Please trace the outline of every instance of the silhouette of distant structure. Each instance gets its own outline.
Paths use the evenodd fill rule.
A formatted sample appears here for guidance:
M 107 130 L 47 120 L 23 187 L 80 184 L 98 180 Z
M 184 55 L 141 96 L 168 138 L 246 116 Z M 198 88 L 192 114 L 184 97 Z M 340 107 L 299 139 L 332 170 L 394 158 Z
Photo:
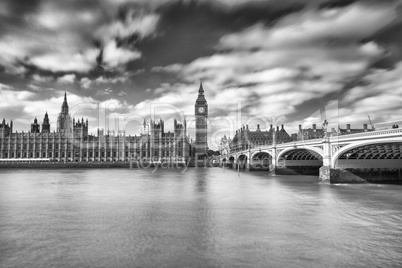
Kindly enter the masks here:
M 275 129 L 271 123 L 269 130 L 264 131 L 260 129 L 260 125 L 257 125 L 257 130 L 253 131 L 249 129 L 248 125 L 244 126 L 236 131 L 235 135 L 231 141 L 230 145 L 230 149 L 233 151 L 246 150 L 253 147 L 261 145 L 266 145 L 273 144 L 273 142 L 279 143 L 283 143 L 293 141 L 289 134 L 285 131 L 284 125 L 281 125 L 281 129 L 278 125 L 275 131 Z
M 302 125 L 299 125 L 299 127 L 297 135 L 297 140 L 303 140 L 314 139 L 323 138 L 325 135 L 324 130 L 320 128 L 319 127 L 318 129 L 316 124 L 312 124 L 312 128 L 302 128 Z M 372 128 L 368 128 L 368 124 L 363 124 L 363 128 L 359 129 L 360 128 L 351 128 L 351 124 L 347 124 L 345 129 L 338 126 L 338 129 L 332 128 L 330 132 L 328 130 L 327 135 L 331 136 L 344 135 L 357 133 L 373 131 L 376 129 Z
M 45 114 L 41 128 L 36 117 L 31 125 L 30 132 L 14 132 L 12 119 L 8 124 L 4 118 L 0 126 L 0 158 L 13 160 L 36 159 L 44 159 L 61 162 L 90 162 L 129 161 L 133 159 L 153 161 L 165 161 L 184 162 L 190 157 L 192 148 L 187 133 L 187 124 L 185 119 L 183 123 L 174 121 L 174 132 L 164 132 L 164 122 L 161 118 L 158 122 L 151 120 L 148 124 L 145 120 L 140 135 L 128 136 L 109 132 L 105 134 L 103 129 L 98 129 L 97 136 L 89 135 L 88 130 L 89 126 L 88 119 L 75 120 L 69 113 L 67 94 L 65 93 L 63 102 L 57 120 L 57 131 L 51 132 L 48 113 Z M 198 149 L 206 152 L 206 131 L 196 135 L 196 143 Z M 208 115 L 206 103 L 201 107 L 206 107 L 203 113 L 199 109 L 195 113 Z M 203 130 L 206 126 L 206 122 L 201 120 L 197 126 Z

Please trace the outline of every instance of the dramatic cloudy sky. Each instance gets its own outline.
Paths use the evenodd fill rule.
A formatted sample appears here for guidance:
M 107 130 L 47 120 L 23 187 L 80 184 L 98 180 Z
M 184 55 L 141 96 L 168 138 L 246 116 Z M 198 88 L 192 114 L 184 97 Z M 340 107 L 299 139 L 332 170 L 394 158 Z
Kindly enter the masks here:
M 310 125 L 315 122 L 320 125 L 324 118 L 343 128 L 348 122 L 357 127 L 368 122 L 368 114 L 378 129 L 402 120 L 402 9 L 399 1 L 389 0 L 200 0 L 196 1 L 138 0 L 1 0 L 0 6 L 0 116 L 14 120 L 15 128 L 25 132 L 36 115 L 41 122 L 46 109 L 50 116 L 53 131 L 65 91 L 67 90 L 72 116 L 89 118 L 91 133 L 98 127 L 124 130 L 132 134 L 138 133 L 138 122 L 151 116 L 166 118 L 166 129 L 171 131 L 171 121 L 175 116 L 180 122 L 185 115 L 191 127 L 199 81 L 202 77 L 210 109 L 211 145 L 224 133 L 233 136 L 232 129 L 248 123 L 252 129 L 256 124 L 285 123 L 288 131 L 293 133 L 299 124 Z

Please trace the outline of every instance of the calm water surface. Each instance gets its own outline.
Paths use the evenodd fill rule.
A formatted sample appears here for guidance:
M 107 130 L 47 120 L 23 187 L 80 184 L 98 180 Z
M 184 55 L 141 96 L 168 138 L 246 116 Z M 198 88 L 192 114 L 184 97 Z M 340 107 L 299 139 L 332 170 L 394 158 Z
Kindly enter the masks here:
M 247 267 L 402 267 L 402 186 L 382 185 L 335 185 L 319 184 L 316 177 L 296 176 L 272 176 L 265 172 L 243 173 L 238 177 L 236 172 L 217 168 L 192 169 L 183 174 L 172 170 L 159 171 L 119 169 L 99 170 L 0 170 L 0 267 Z

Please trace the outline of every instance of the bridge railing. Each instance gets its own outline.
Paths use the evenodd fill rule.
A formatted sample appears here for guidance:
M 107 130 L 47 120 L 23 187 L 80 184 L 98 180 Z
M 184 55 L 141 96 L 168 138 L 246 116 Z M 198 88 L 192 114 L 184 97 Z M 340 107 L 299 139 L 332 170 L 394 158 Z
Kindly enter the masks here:
M 272 142 L 270 141 L 266 142 L 250 143 L 245 144 L 247 145 L 243 147 L 245 148 L 240 148 L 234 147 L 230 148 L 230 152 L 233 153 L 244 151 L 251 149 L 258 148 L 266 146 L 268 146 L 272 145 Z
M 363 138 L 378 137 L 378 136 L 385 137 L 393 137 L 398 136 L 402 137 L 402 127 L 397 129 L 389 129 L 373 131 L 368 132 L 352 133 L 343 135 L 333 136 L 329 137 L 331 142 L 338 142 L 342 141 L 359 139 Z M 300 146 L 304 146 L 315 145 L 322 142 L 323 138 L 318 138 L 316 139 L 307 139 L 295 141 L 287 142 L 277 142 L 276 147 Z M 267 142 L 262 144 L 260 143 L 257 144 L 251 143 L 245 148 L 231 148 L 229 152 L 234 153 L 245 151 L 251 149 L 266 149 L 274 144 L 271 142 Z
M 335 136 L 330 136 L 331 141 L 333 140 L 338 141 L 354 139 L 367 137 L 367 138 L 375 136 L 397 136 L 401 135 L 402 137 L 402 128 L 397 128 L 399 129 L 390 129 L 373 131 L 367 132 L 363 132 L 351 134 Z

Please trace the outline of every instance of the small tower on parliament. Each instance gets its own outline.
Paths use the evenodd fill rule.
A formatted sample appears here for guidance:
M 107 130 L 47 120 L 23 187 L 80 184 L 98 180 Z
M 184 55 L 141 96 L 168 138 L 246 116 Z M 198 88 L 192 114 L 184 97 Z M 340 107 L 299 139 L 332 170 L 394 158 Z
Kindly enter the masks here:
M 89 123 L 88 125 L 88 120 L 87 118 L 85 122 L 83 117 L 81 120 L 79 118 L 77 122 L 73 117 L 73 127 L 74 137 L 77 139 L 81 139 L 81 140 L 87 137 L 88 135 L 88 129 Z
M 198 92 L 198 97 L 195 103 L 195 111 L 196 127 L 195 150 L 196 156 L 198 160 L 203 159 L 207 154 L 208 147 L 207 140 L 207 127 L 208 109 L 208 105 L 204 95 L 204 91 L 203 86 L 201 80 L 200 85 Z
M 49 119 L 47 111 L 46 113 L 43 120 L 42 127 L 42 133 L 50 133 L 50 124 Z
M 11 119 L 10 124 L 5 122 L 5 117 L 0 125 L 0 138 L 4 138 L 10 135 L 13 131 L 13 122 Z
M 65 91 L 64 101 L 61 108 L 61 112 L 59 114 L 57 122 L 57 132 L 66 133 L 71 133 L 72 131 L 72 122 L 71 117 L 69 113 L 69 107 L 67 101 L 67 96 Z
M 34 121 L 31 125 L 31 133 L 40 133 L 40 124 L 39 126 L 38 121 L 36 117 L 35 117 Z

